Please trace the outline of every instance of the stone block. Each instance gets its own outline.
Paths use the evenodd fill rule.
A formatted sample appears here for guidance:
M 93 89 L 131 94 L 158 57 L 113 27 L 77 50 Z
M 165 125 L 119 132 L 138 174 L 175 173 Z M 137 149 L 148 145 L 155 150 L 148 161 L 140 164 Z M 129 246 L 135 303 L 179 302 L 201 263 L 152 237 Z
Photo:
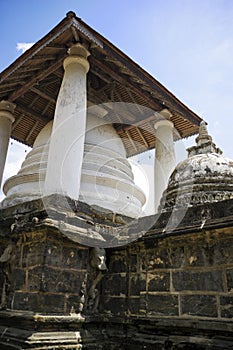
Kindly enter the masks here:
M 14 310 L 21 310 L 38 312 L 51 313 L 59 313 L 64 312 L 64 296 L 62 295 L 42 293 L 33 293 L 15 292 L 14 298 L 12 302 Z
M 127 295 L 128 287 L 126 283 L 126 277 L 125 275 L 117 274 L 113 274 L 111 275 L 106 275 L 102 283 L 103 289 L 104 291 L 108 291 L 109 294 L 113 296 L 123 295 Z
M 128 308 L 127 308 L 129 312 L 129 314 L 139 314 L 140 306 L 140 298 L 138 297 L 136 298 L 128 298 L 127 302 L 128 304 Z
M 185 295 L 181 296 L 181 312 L 182 314 L 186 314 L 194 316 L 213 317 L 217 317 L 216 297 L 212 295 Z
M 206 259 L 204 255 L 203 246 L 205 245 L 205 241 L 204 243 L 200 238 L 200 242 L 199 240 L 198 243 L 192 240 L 190 241 L 186 247 L 185 259 L 184 262 L 183 266 L 192 267 L 198 267 L 205 266 L 205 263 Z
M 179 291 L 214 291 L 219 292 L 223 291 L 223 280 L 221 271 L 217 270 L 218 271 L 206 271 L 202 272 L 198 271 L 186 271 L 174 272 L 172 277 L 174 290 Z
M 115 315 L 123 315 L 126 313 L 127 307 L 127 303 L 126 298 L 109 297 L 108 299 L 104 300 L 103 305 L 102 303 L 102 308 L 104 312 L 110 312 Z
M 169 267 L 175 268 L 179 268 L 184 266 L 185 265 L 186 257 L 185 246 L 185 242 L 184 245 L 175 245 L 169 248 L 170 259 L 171 263 Z
M 33 291 L 38 292 L 44 290 L 42 289 L 46 290 L 46 282 L 44 278 L 43 277 L 43 267 L 37 267 L 30 269 L 28 272 L 28 291 Z
M 62 253 L 62 267 L 67 268 L 81 269 L 85 269 L 87 268 L 88 260 L 88 249 L 80 249 L 74 246 L 63 246 Z
M 147 257 L 148 271 L 149 271 L 160 268 L 169 268 L 171 267 L 171 263 L 167 247 L 162 247 L 160 246 L 153 250 L 148 251 L 147 253 Z
M 221 313 L 221 317 L 228 318 L 233 318 L 233 296 L 220 296 Z
M 46 243 L 45 252 L 45 258 L 44 263 L 47 265 L 56 267 L 60 267 L 61 266 L 61 262 L 62 256 L 61 258 L 62 252 L 62 243 L 57 241 L 48 240 Z
M 170 273 L 156 272 L 148 274 L 147 278 L 148 282 L 148 291 L 169 291 L 170 289 Z
M 145 291 L 146 291 L 146 275 L 144 274 L 132 274 L 130 277 L 130 285 L 129 294 L 132 296 L 136 296 L 140 295 L 140 292 Z
M 37 267 L 33 269 L 28 271 L 28 289 L 32 291 L 41 291 L 55 293 L 79 293 L 83 279 L 84 279 L 84 273 L 78 273 L 74 271 L 63 270 L 50 268 L 51 267 Z
M 145 293 L 141 293 L 140 296 L 140 314 L 144 315 L 146 314 L 147 306 L 147 294 Z
M 65 312 L 71 313 L 71 310 L 76 312 L 77 314 L 80 310 L 80 295 L 67 295 L 66 293 L 65 298 Z
M 216 266 L 228 264 L 232 264 L 233 262 L 233 257 L 232 252 L 233 240 L 231 236 L 230 238 L 226 239 L 220 239 L 213 241 L 212 241 L 207 245 L 203 247 L 203 249 L 206 265 L 208 264 L 211 266 L 216 265 Z
M 12 290 L 25 290 L 26 288 L 26 271 L 22 269 L 17 269 L 17 268 L 13 270 L 12 279 Z
M 139 260 L 140 267 L 140 271 L 146 272 L 148 268 L 147 254 L 145 250 L 144 251 L 140 253 Z
M 148 315 L 154 314 L 153 315 L 174 316 L 178 316 L 178 296 L 176 295 L 172 295 L 148 294 L 147 299 L 147 311 Z
M 126 256 L 121 254 L 114 254 L 110 256 L 109 266 L 109 273 L 116 273 L 125 272 L 127 271 Z
M 22 263 L 23 267 L 31 267 L 39 265 L 44 264 L 46 253 L 46 246 L 45 242 L 32 242 L 32 243 L 24 245 L 22 250 L 23 252 L 22 259 Z
M 229 292 L 233 292 L 233 269 L 227 269 L 226 271 L 227 283 L 227 287 Z
M 129 265 L 129 271 L 132 272 L 137 272 L 137 255 L 135 254 L 130 254 Z

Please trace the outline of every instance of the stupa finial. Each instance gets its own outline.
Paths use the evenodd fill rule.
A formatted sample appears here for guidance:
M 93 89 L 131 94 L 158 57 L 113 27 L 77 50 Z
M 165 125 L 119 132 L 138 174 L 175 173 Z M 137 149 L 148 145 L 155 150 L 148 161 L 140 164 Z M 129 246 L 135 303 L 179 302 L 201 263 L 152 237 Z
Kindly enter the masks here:
M 208 133 L 207 126 L 205 122 L 203 121 L 201 121 L 199 128 L 199 136 L 198 136 L 196 141 L 198 142 L 200 140 L 212 140 L 212 138 Z
M 196 142 L 197 146 L 200 146 L 207 143 L 212 142 L 212 138 L 209 134 L 207 128 L 207 123 L 206 125 L 205 121 L 201 121 L 199 128 L 199 134 L 197 138 L 196 137 Z
M 201 121 L 199 128 L 199 134 L 197 138 L 196 139 L 196 145 L 187 149 L 189 157 L 194 156 L 192 155 L 211 153 L 216 153 L 220 154 L 223 152 L 218 148 L 217 148 L 215 144 L 212 140 L 212 137 L 209 135 L 205 121 Z

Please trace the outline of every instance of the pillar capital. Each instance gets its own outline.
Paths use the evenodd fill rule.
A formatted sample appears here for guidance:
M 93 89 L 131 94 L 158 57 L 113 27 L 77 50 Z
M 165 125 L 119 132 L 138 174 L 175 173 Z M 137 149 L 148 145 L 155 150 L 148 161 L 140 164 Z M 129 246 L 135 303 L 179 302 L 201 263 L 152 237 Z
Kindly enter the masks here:
M 90 66 L 88 61 L 87 58 L 90 54 L 90 53 L 82 44 L 78 43 L 70 47 L 68 51 L 69 56 L 65 58 L 64 63 L 63 61 L 63 66 L 65 70 L 69 65 L 78 64 L 82 66 L 84 69 L 86 74 L 88 71 Z
M 9 119 L 13 123 L 15 119 L 13 116 L 14 110 L 16 106 L 14 103 L 5 100 L 1 100 L 3 101 L 0 101 L 0 117 L 5 117 Z
M 172 113 L 168 110 L 170 109 L 165 108 L 158 113 L 163 116 L 165 119 L 170 120 L 171 116 L 172 118 Z
M 169 121 L 171 120 L 164 119 L 162 119 L 158 121 L 154 124 L 154 127 L 156 130 L 161 127 L 168 127 L 172 129 L 173 129 L 174 125 L 173 122 Z

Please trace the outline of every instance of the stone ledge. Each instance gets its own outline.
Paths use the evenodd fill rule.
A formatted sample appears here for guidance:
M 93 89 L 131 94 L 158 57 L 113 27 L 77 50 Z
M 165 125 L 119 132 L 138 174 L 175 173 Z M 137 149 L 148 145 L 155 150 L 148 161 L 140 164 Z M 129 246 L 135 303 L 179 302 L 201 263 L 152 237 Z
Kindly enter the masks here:
M 233 339 L 233 320 L 229 321 L 217 321 L 179 318 L 177 317 L 168 317 L 164 318 L 149 316 L 151 317 L 114 317 L 110 315 L 105 315 L 89 316 L 84 318 L 79 315 L 53 315 L 33 314 L 29 312 L 6 310 L 0 312 L 0 321 L 5 320 L 4 326 L 0 324 L 0 332 L 2 335 L 0 339 L 0 345 L 5 349 L 27 349 L 45 349 L 49 348 L 58 349 L 78 349 L 84 348 L 88 350 L 100 348 L 104 344 L 108 347 L 114 350 L 120 349 L 139 349 L 146 346 L 147 349 L 195 349 L 200 350 L 207 349 L 222 349 L 220 350 L 232 349 Z M 25 320 L 30 320 L 32 324 L 32 328 L 25 327 Z M 166 347 L 170 345 L 174 347 Z
M 71 240 L 83 244 L 93 246 L 97 244 L 106 247 L 122 246 L 138 240 L 148 241 L 151 239 L 161 239 L 172 236 L 178 236 L 186 234 L 202 232 L 203 230 L 218 229 L 233 226 L 233 200 L 228 200 L 217 203 L 210 203 L 199 205 L 194 208 L 188 208 L 135 219 L 129 218 L 95 206 L 93 207 L 81 202 L 59 195 L 52 195 L 41 199 L 6 208 L 0 208 L 0 236 L 7 237 L 11 236 L 11 231 L 15 234 L 26 230 L 27 232 L 48 227 L 58 230 Z

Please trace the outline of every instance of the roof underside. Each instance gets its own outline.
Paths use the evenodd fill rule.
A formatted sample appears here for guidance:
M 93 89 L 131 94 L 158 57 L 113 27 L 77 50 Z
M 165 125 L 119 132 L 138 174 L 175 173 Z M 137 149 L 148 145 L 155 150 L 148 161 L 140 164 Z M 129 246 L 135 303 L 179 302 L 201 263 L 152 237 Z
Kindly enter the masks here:
M 157 81 L 128 57 L 99 34 L 70 12 L 54 29 L 21 56 L 0 75 L 0 100 L 7 100 L 16 103 L 15 116 L 15 121 L 12 127 L 12 133 L 11 137 L 31 147 L 40 130 L 53 118 L 57 97 L 64 73 L 62 65 L 64 59 L 67 55 L 67 49 L 76 42 L 81 42 L 92 53 L 89 57 L 90 67 L 87 78 L 87 92 L 88 106 L 101 104 L 104 111 L 104 119 L 111 122 L 122 139 L 129 157 L 155 147 L 155 133 L 154 124 L 158 118 L 158 113 L 166 107 L 172 114 L 171 120 L 174 124 L 176 132 L 175 139 L 187 137 L 195 134 L 202 119 L 189 109 Z

